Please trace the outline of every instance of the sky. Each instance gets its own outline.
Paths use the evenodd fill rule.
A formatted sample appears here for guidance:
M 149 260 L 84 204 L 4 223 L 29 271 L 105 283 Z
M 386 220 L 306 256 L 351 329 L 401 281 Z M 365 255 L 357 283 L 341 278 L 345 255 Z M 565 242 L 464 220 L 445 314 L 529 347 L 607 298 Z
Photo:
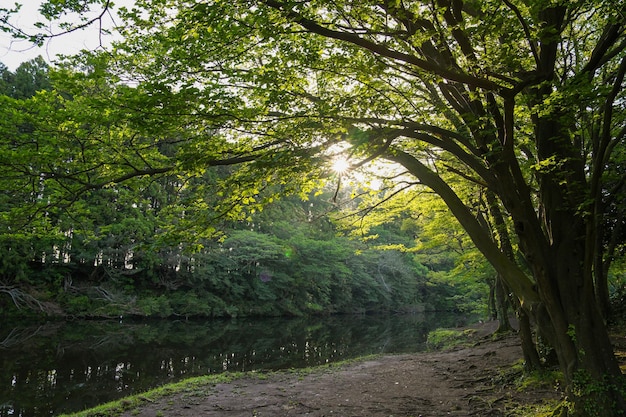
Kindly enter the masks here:
M 83 49 L 95 50 L 100 46 L 99 27 L 93 24 L 90 28 L 67 34 L 47 40 L 42 47 L 38 47 L 25 40 L 14 40 L 7 34 L 0 31 L 0 61 L 13 72 L 21 63 L 41 55 L 48 63 L 53 63 L 59 54 L 66 55 L 76 54 Z M 20 12 L 11 19 L 10 23 L 29 33 L 36 33 L 42 31 L 33 26 L 36 21 L 46 21 L 37 11 L 43 0 L 14 0 L 23 4 Z M 111 28 L 120 21 L 115 22 L 111 16 L 107 15 L 103 21 L 103 26 Z M 48 22 L 50 31 L 58 33 L 59 30 L 54 23 Z M 108 45 L 113 39 L 113 35 L 103 37 L 103 44 Z M 131 4 L 131 0 L 117 0 L 116 5 Z M 3 3 L 10 0 L 0 0 Z M 100 13 L 96 12 L 94 16 Z

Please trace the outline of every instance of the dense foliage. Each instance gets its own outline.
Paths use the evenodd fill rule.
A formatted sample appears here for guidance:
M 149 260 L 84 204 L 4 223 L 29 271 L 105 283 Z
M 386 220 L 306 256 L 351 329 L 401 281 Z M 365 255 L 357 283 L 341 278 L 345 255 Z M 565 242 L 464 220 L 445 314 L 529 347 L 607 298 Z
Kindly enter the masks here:
M 106 186 L 127 184 L 143 176 L 176 175 L 178 185 L 206 175 L 208 167 L 238 164 L 228 177 L 218 177 L 218 190 L 212 197 L 187 201 L 177 212 L 184 222 L 197 228 L 208 217 L 246 218 L 277 197 L 299 192 L 308 195 L 336 153 L 348 154 L 355 168 L 370 166 L 384 176 L 382 188 L 372 187 L 372 194 L 383 202 L 394 196 L 409 201 L 429 190 L 440 198 L 497 273 L 500 300 L 510 293 L 519 310 L 525 357 L 532 366 L 542 366 L 535 343 L 539 338 L 555 350 L 572 403 L 570 415 L 614 416 L 626 409 L 623 377 L 615 359 L 605 324 L 608 317 L 608 274 L 623 244 L 624 146 L 624 86 L 626 71 L 626 14 L 621 0 L 554 1 L 550 0 L 317 1 L 247 0 L 224 2 L 188 0 L 138 0 L 133 7 L 122 11 L 124 41 L 107 53 L 87 53 L 68 63 L 57 79 L 58 94 L 35 95 L 34 108 L 17 111 L 11 126 L 21 126 L 22 131 L 12 133 L 13 185 L 21 181 L 33 204 L 7 211 L 14 224 L 24 218 L 32 228 L 59 227 L 54 212 Z M 84 9 L 86 4 L 109 6 L 108 0 L 45 2 L 43 10 L 51 19 Z M 37 145 L 57 152 L 34 154 L 35 145 L 28 139 L 37 133 Z M 363 199 L 363 213 L 382 205 Z M 389 169 L 372 161 L 390 162 Z
M 154 176 L 87 191 L 66 204 L 48 204 L 53 188 L 42 187 L 33 201 L 33 188 L 42 183 L 24 176 L 27 183 L 19 185 L 13 169 L 19 164 L 34 166 L 64 149 L 70 156 L 80 152 L 79 143 L 61 143 L 55 138 L 31 137 L 35 125 L 47 122 L 38 119 L 41 101 L 60 100 L 49 79 L 47 66 L 39 59 L 21 65 L 14 74 L 4 68 L 2 97 L 15 119 L 4 118 L 4 128 L 16 134 L 2 147 L 4 163 L 0 279 L 1 286 L 0 313 L 26 313 L 102 317 L 134 315 L 156 317 L 183 316 L 227 316 L 324 314 L 345 312 L 449 310 L 485 314 L 486 287 L 477 279 L 460 288 L 448 275 L 458 264 L 458 254 L 444 250 L 436 258 L 410 252 L 418 226 L 402 230 L 391 223 L 378 225 L 373 231 L 380 235 L 375 244 L 366 244 L 342 235 L 330 215 L 335 208 L 330 192 L 280 200 L 257 212 L 247 211 L 245 217 L 214 212 L 218 202 L 214 194 L 220 188 L 219 179 L 227 180 L 237 169 L 227 168 L 184 179 L 174 175 Z M 179 145 L 173 143 L 158 150 L 167 156 Z M 25 141 L 16 147 L 19 136 Z M 201 233 L 197 225 L 208 228 Z M 45 216 L 36 211 L 46 209 Z

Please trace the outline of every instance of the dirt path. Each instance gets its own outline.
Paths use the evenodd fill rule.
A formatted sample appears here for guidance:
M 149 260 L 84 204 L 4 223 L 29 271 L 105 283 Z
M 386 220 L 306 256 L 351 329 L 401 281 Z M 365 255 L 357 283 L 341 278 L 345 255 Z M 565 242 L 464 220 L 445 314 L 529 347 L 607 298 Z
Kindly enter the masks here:
M 505 382 L 516 376 L 510 373 L 510 366 L 522 357 L 518 336 L 508 336 L 495 341 L 483 337 L 491 329 L 484 325 L 477 333 L 477 344 L 470 348 L 459 348 L 449 351 L 385 356 L 371 360 L 360 361 L 337 367 L 323 368 L 304 375 L 286 372 L 273 373 L 263 377 L 251 377 L 173 395 L 144 405 L 123 415 L 147 417 L 171 416 L 190 417 L 231 417 L 322 416 L 397 417 L 401 416 L 426 417 L 457 416 L 506 416 L 513 405 L 540 403 L 546 398 L 558 398 L 561 394 L 551 387 L 522 394 Z

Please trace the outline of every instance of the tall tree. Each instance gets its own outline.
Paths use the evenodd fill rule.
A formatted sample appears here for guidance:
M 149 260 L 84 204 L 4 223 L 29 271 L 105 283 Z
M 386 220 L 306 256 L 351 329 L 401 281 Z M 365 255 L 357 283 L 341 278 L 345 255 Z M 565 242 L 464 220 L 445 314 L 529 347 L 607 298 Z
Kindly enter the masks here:
M 37 91 L 52 89 L 48 75 L 49 66 L 41 56 L 20 64 L 14 72 L 9 71 L 7 67 L 0 63 L 0 94 L 19 99 L 33 97 Z
M 219 161 L 249 162 L 238 175 L 249 187 L 239 189 L 239 199 L 257 199 L 258 191 L 279 177 L 287 189 L 317 173 L 315 166 L 333 144 L 348 143 L 351 155 L 365 162 L 380 157 L 403 167 L 407 175 L 437 193 L 535 321 L 556 351 L 569 394 L 575 402 L 570 415 L 616 416 L 624 410 L 623 379 L 615 359 L 596 296 L 603 285 L 599 261 L 607 247 L 597 235 L 622 186 L 605 175 L 626 136 L 624 121 L 624 76 L 626 72 L 626 15 L 621 1 L 475 0 L 297 2 L 278 0 L 207 2 L 187 0 L 137 0 L 135 8 L 126 11 L 125 40 L 108 60 L 105 55 L 86 57 L 92 79 L 107 76 L 116 85 L 102 100 L 108 108 L 122 109 L 126 117 L 156 137 L 177 125 L 176 133 L 193 143 L 181 168 L 198 169 Z M 504 253 L 478 220 L 460 185 L 468 182 L 486 187 L 496 198 L 496 202 L 511 218 L 515 237 L 531 274 Z M 128 170 L 108 177 L 109 182 L 148 172 L 127 164 L 114 165 Z

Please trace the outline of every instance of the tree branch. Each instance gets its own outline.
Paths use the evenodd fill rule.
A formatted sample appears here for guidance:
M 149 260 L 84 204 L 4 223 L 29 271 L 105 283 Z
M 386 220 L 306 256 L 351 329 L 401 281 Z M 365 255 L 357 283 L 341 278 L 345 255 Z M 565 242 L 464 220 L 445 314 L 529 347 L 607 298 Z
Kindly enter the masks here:
M 499 249 L 497 245 L 480 224 L 476 218 L 450 186 L 438 175 L 413 156 L 403 151 L 393 148 L 384 157 L 403 166 L 424 185 L 431 189 L 442 198 L 452 213 L 462 226 L 476 246 L 494 267 L 502 275 L 506 282 L 520 300 L 523 306 L 529 310 L 533 310 L 533 306 L 539 305 L 539 296 L 530 278 Z
M 593 51 L 589 60 L 582 70 L 583 74 L 587 72 L 592 73 L 606 61 L 606 56 L 609 52 L 610 48 L 623 36 L 624 27 L 620 24 L 611 24 L 605 28 L 600 38 Z M 620 46 L 615 49 L 611 54 L 612 56 L 622 50 L 626 47 L 626 43 L 622 42 Z
M 319 35 L 323 37 L 344 41 L 361 47 L 373 53 L 378 55 L 407 63 L 448 80 L 459 82 L 492 91 L 501 90 L 502 86 L 490 80 L 451 70 L 431 61 L 422 59 L 416 56 L 394 50 L 382 45 L 363 38 L 353 33 L 341 32 L 327 28 L 310 19 L 306 18 L 293 10 L 286 8 L 284 3 L 274 0 L 264 0 L 265 4 L 284 13 L 291 21 L 301 26 L 311 32 Z
M 516 16 L 522 27 L 532 54 L 535 61 L 536 66 L 539 67 L 540 63 L 539 54 L 537 50 L 537 46 L 535 41 L 533 41 L 532 36 L 530 30 L 519 9 L 509 0 L 503 0 L 504 3 L 513 11 Z

